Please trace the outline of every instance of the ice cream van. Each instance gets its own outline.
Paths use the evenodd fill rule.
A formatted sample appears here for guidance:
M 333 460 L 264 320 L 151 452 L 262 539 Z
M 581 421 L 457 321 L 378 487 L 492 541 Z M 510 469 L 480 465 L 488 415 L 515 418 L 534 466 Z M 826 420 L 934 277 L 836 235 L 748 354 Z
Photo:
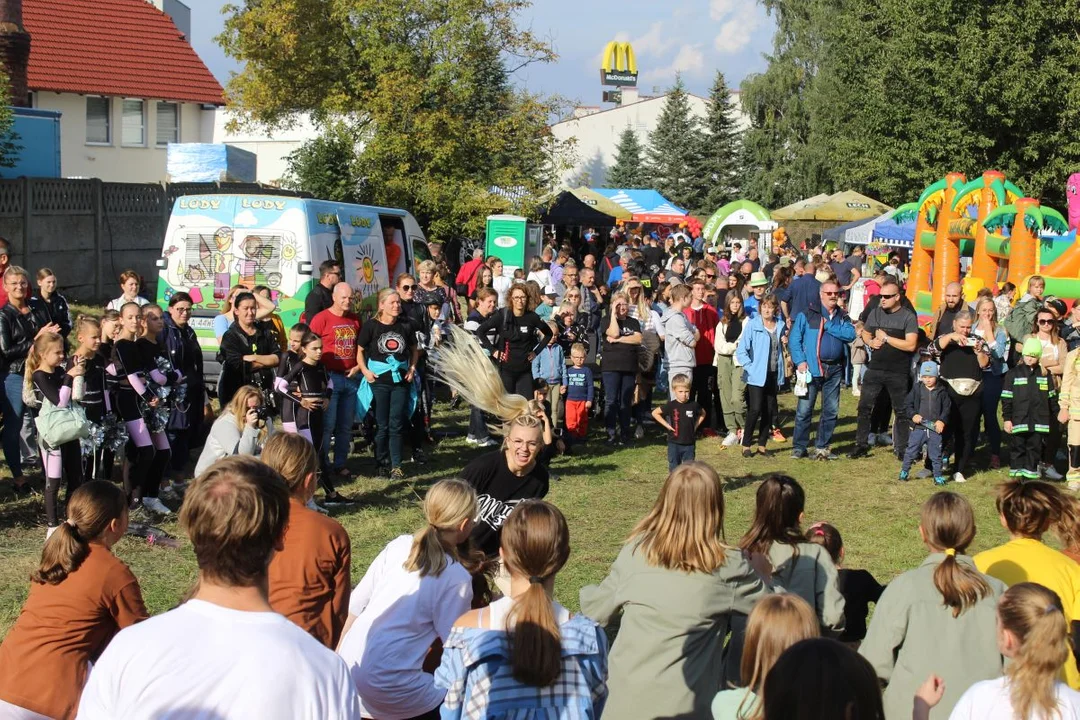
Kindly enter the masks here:
M 426 239 L 414 217 L 405 210 L 272 195 L 192 195 L 178 197 L 173 207 L 159 261 L 158 301 L 164 308 L 175 292 L 186 291 L 194 301 L 191 323 L 203 349 L 208 379 L 217 376 L 216 352 L 219 347 L 212 328 L 213 318 L 222 313 L 230 288 L 237 284 L 269 286 L 286 329 L 300 320 L 307 295 L 319 280 L 319 264 L 332 257 L 342 264 L 344 278 L 358 295 L 361 316 L 372 315 L 378 290 L 390 286 L 399 273 L 412 271 L 414 260 L 430 257 Z

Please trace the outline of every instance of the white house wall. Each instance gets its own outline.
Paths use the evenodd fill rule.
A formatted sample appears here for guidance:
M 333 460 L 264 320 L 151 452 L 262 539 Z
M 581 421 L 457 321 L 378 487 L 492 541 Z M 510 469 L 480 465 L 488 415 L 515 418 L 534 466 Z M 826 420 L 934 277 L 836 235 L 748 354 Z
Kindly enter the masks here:
M 71 178 L 97 178 L 112 182 L 161 182 L 166 180 L 166 149 L 155 147 L 156 125 L 156 99 L 146 100 L 144 135 L 147 145 L 140 147 L 121 147 L 122 98 L 111 98 L 111 141 L 108 145 L 86 144 L 86 96 L 66 93 L 34 92 L 34 108 L 59 111 L 61 115 L 61 176 Z M 205 112 L 198 103 L 180 103 L 180 142 L 203 142 L 201 117 Z
M 319 131 L 306 114 L 297 116 L 295 123 L 289 128 L 267 132 L 260 129 L 229 130 L 227 126 L 233 117 L 231 112 L 220 107 L 213 115 L 212 124 L 212 142 L 229 144 L 254 153 L 257 158 L 257 180 L 261 183 L 278 185 L 288 169 L 287 156 L 306 142 L 319 136 Z
M 576 162 L 573 168 L 561 177 L 563 187 L 582 185 L 599 186 L 604 184 L 608 170 L 613 166 L 620 135 L 628 125 L 634 129 L 643 145 L 647 144 L 649 134 L 655 129 L 667 97 L 663 96 L 592 113 L 554 124 L 550 127 L 556 139 L 561 141 L 576 138 Z M 706 99 L 695 95 L 688 95 L 691 113 L 703 120 L 707 114 L 708 104 Z M 743 131 L 749 124 L 749 118 L 740 110 L 737 120 L 739 129 Z M 737 107 L 739 98 L 737 93 L 731 96 Z

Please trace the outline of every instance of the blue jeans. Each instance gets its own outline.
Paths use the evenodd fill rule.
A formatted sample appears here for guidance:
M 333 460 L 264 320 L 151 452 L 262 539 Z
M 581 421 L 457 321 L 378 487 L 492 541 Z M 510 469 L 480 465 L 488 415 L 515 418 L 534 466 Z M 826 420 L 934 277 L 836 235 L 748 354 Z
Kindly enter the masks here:
M 20 434 L 23 424 L 23 417 L 24 406 L 22 397 L 23 385 L 23 375 L 11 373 L 4 376 L 4 391 L 0 399 L 0 413 L 3 419 L 3 426 L 0 432 L 0 439 L 5 457 L 13 478 L 19 478 L 23 476 Z
M 944 476 L 942 461 L 942 436 L 938 433 L 920 426 L 911 429 L 902 466 L 902 472 L 908 472 L 915 461 L 921 453 L 924 444 L 927 448 L 927 454 L 930 461 L 935 478 Z
M 605 424 L 609 437 L 615 437 L 617 425 L 621 432 L 621 437 L 625 440 L 630 438 L 631 412 L 636 373 L 630 372 L 602 372 L 602 379 L 605 396 Z
M 668 442 L 667 449 L 669 472 L 673 471 L 679 465 L 685 463 L 690 462 L 695 460 L 695 444 L 685 445 Z
M 841 384 L 844 371 L 844 363 L 822 365 L 823 375 L 812 379 L 808 386 L 808 392 L 806 396 L 798 398 L 793 439 L 793 448 L 806 453 L 809 443 L 812 414 L 819 392 L 822 399 L 822 409 L 816 436 L 816 446 L 819 450 L 828 448 L 837 422 Z
M 375 450 L 376 463 L 382 467 L 399 468 L 401 464 L 402 444 L 403 432 L 408 420 L 408 410 L 410 395 L 410 384 L 394 384 L 376 383 L 372 385 L 374 409 L 376 421 Z
M 332 393 L 324 417 L 324 424 L 320 452 L 320 458 L 324 467 L 330 467 L 330 453 L 331 437 L 334 438 L 334 457 L 333 468 L 338 469 L 344 466 L 351 448 L 352 432 L 356 408 L 356 395 L 359 385 L 360 374 L 348 378 L 344 373 L 332 372 L 328 375 L 333 385 Z

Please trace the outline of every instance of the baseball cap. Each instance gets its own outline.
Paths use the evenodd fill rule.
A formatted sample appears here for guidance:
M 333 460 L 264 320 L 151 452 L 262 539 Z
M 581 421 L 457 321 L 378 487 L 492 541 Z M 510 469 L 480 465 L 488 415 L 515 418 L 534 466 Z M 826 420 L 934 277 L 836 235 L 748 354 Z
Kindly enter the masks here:
M 547 285 L 544 290 L 544 295 L 549 296 L 556 296 L 557 294 L 555 288 L 551 285 Z
M 939 368 L 936 362 L 929 361 L 921 363 L 919 374 L 920 377 L 939 377 Z

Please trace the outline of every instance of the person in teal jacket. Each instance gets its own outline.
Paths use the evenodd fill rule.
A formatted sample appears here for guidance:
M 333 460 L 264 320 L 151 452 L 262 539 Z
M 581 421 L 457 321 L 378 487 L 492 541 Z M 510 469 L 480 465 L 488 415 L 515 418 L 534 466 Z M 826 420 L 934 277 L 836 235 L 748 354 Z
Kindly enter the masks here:
M 780 387 L 786 383 L 782 344 L 784 340 L 784 324 L 777 320 L 778 304 L 776 296 L 767 296 L 760 302 L 758 314 L 748 322 L 736 350 L 736 359 L 742 367 L 748 395 L 748 407 L 742 442 L 744 457 L 752 457 L 751 446 L 755 430 L 760 424 L 759 441 L 759 453 L 764 455 L 767 441 L 770 436 L 776 412 L 776 398 Z
M 836 459 L 829 449 L 838 414 L 841 386 L 850 343 L 855 339 L 855 328 L 845 312 L 838 307 L 840 291 L 837 282 L 827 281 L 820 285 L 820 303 L 811 303 L 806 310 L 795 317 L 790 334 L 789 345 L 792 360 L 798 373 L 809 374 L 806 394 L 798 398 L 795 421 L 792 457 L 797 459 L 807 457 L 813 409 L 819 392 L 822 399 L 822 409 L 817 432 L 813 458 L 818 459 Z

